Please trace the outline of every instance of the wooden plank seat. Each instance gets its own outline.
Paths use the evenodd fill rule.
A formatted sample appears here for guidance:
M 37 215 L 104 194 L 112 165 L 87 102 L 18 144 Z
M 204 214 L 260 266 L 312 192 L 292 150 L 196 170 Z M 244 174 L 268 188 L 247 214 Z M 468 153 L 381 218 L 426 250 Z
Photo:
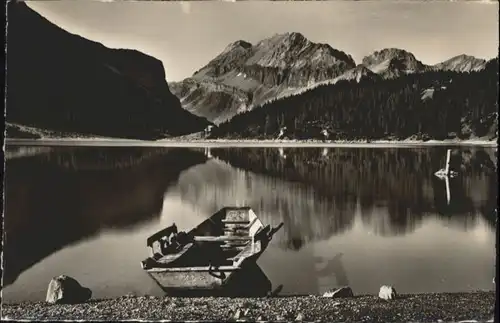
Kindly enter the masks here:
M 244 231 L 248 232 L 250 228 L 247 226 L 236 225 L 232 225 L 230 226 L 225 226 L 224 229 L 226 231 Z
M 249 232 L 248 231 L 238 230 L 224 230 L 224 234 L 228 236 L 249 236 Z
M 233 246 L 239 246 L 246 245 L 250 242 L 246 241 L 228 241 L 224 243 L 224 245 Z
M 252 237 L 246 236 L 195 236 L 194 241 L 212 242 L 216 242 L 237 241 L 242 241 L 247 242 L 252 240 Z
M 220 220 L 224 223 L 231 224 L 248 224 L 251 223 L 247 220 L 239 220 L 225 219 Z
M 220 247 L 224 250 L 240 250 L 240 251 L 246 248 L 248 246 L 233 246 L 227 245 L 223 245 Z
M 241 224 L 248 228 L 249 227 L 254 224 L 257 220 L 257 218 L 255 218 L 251 221 L 247 220 L 235 219 L 229 219 L 225 218 L 227 219 L 221 219 L 222 223 L 229 224 L 233 224 L 231 225 L 237 224 Z

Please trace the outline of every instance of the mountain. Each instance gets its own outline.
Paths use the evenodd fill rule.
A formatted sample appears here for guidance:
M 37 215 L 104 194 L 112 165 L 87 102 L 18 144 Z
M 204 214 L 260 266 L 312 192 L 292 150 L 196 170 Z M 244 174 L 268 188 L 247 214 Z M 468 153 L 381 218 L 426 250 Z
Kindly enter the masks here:
M 424 64 L 415 58 L 413 54 L 404 50 L 395 48 L 388 48 L 375 52 L 363 58 L 362 65 L 369 69 L 374 73 L 378 74 L 385 78 L 395 78 L 405 74 L 422 72 L 430 69 Z
M 463 54 L 464 55 L 459 55 L 452 58 L 441 63 L 434 65 L 433 67 L 438 70 L 444 70 L 460 72 L 465 72 L 478 71 L 482 70 L 486 67 L 487 61 L 483 59 L 476 58 L 476 57 Z
M 69 33 L 53 24 L 31 9 L 23 2 L 12 1 L 8 4 L 7 67 L 7 106 L 6 121 L 9 123 L 64 132 L 88 134 L 99 136 L 145 139 L 153 139 L 171 136 L 176 136 L 203 130 L 209 123 L 206 119 L 195 116 L 183 109 L 178 99 L 170 91 L 165 79 L 165 71 L 161 61 L 135 50 L 123 49 L 110 49 L 101 44 Z
M 387 139 L 392 140 L 415 139 L 426 140 L 461 139 L 480 138 L 490 140 L 498 137 L 498 58 L 488 62 L 483 70 L 469 73 L 429 70 L 418 73 L 403 74 L 399 77 L 379 80 L 372 78 L 350 78 L 317 86 L 298 94 L 268 102 L 248 112 L 236 116 L 229 121 L 221 124 L 211 132 L 211 137 L 216 138 L 275 139 L 280 138 L 299 139 L 364 140 Z M 406 67 L 419 67 L 420 63 L 408 61 Z
M 318 82 L 332 79 L 355 67 L 355 63 L 351 57 L 343 52 L 333 49 L 330 45 L 312 42 L 299 33 L 292 32 L 272 36 L 254 44 L 241 40 L 231 43 L 216 57 L 190 77 L 178 83 L 171 84 L 172 92 L 180 97 L 183 106 L 189 111 L 197 115 L 205 117 L 216 124 L 227 120 L 239 113 L 251 110 L 255 106 L 269 100 L 274 99 L 287 91 L 299 89 Z
M 445 71 L 466 72 L 479 71 L 485 68 L 487 61 L 473 56 L 462 54 L 449 59 L 441 63 L 431 66 L 425 64 L 420 61 L 411 53 L 402 49 L 392 48 L 387 48 L 376 52 L 363 58 L 362 65 L 366 67 L 373 72 L 387 78 L 395 78 L 405 74 L 415 73 L 419 73 L 432 70 L 437 71 Z

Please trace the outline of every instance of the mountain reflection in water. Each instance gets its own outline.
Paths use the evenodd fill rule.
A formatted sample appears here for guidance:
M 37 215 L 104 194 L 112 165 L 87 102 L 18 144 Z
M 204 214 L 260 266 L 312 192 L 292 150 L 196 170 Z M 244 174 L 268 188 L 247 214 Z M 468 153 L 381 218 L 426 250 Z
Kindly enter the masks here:
M 168 187 L 175 184 L 181 172 L 196 164 L 205 162 L 206 158 L 202 153 L 179 149 L 103 148 L 54 148 L 40 154 L 31 154 L 26 158 L 7 158 L 5 180 L 4 262 L 3 283 L 8 286 L 25 270 L 47 256 L 68 245 L 95 235 L 101 230 L 108 228 L 133 230 L 133 226 L 158 218 L 162 208 L 164 195 Z
M 62 274 L 74 275 L 93 290 L 95 297 L 114 297 L 130 292 L 141 294 L 155 292 L 154 282 L 139 268 L 139 262 L 147 256 L 145 237 L 175 222 L 181 231 L 190 229 L 224 206 L 251 206 L 264 224 L 285 224 L 259 261 L 262 281 L 267 274 L 274 287 L 283 283 L 283 293 L 303 294 L 318 293 L 335 286 L 350 285 L 356 293 L 376 293 L 381 284 L 394 284 L 399 292 L 416 292 L 459 291 L 490 288 L 494 270 L 497 193 L 496 149 L 470 148 L 453 148 L 451 167 L 459 171 L 459 176 L 449 180 L 450 202 L 447 197 L 446 183 L 432 174 L 445 163 L 446 147 L 428 147 L 415 149 L 359 148 L 168 148 L 44 147 L 40 149 L 7 147 L 4 262 L 5 299 L 42 299 L 50 277 Z
M 323 240 L 351 229 L 354 223 L 355 208 L 360 207 L 361 221 L 377 235 L 386 236 L 404 235 L 414 232 L 426 217 L 437 217 L 448 225 L 465 230 L 473 228 L 479 215 L 495 228 L 497 186 L 495 157 L 480 149 L 459 149 L 452 158 L 452 167 L 460 170 L 460 176 L 450 180 L 451 202 L 447 202 L 445 182 L 433 176 L 446 155 L 446 148 L 426 149 L 381 149 L 251 148 L 233 148 L 229 149 L 211 149 L 210 154 L 217 158 L 188 172 L 179 185 L 181 197 L 186 201 L 202 207 L 209 213 L 215 211 L 220 205 L 235 204 L 252 206 L 266 222 L 275 224 L 284 221 L 284 244 L 287 248 L 298 249 L 310 241 Z M 192 185 L 197 181 L 204 185 Z

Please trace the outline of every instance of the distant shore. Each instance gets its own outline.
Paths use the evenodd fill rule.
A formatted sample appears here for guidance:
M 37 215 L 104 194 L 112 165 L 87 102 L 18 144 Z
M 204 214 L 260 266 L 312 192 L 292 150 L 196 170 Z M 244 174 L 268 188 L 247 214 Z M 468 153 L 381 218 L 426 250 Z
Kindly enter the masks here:
M 64 138 L 32 139 L 21 139 L 7 138 L 5 141 L 6 145 L 15 146 L 29 145 L 38 146 L 114 146 L 173 147 L 375 147 L 386 148 L 395 147 L 442 146 L 472 146 L 497 147 L 497 141 L 479 140 L 446 140 L 442 141 L 432 140 L 426 141 L 408 140 L 396 141 L 382 140 L 336 141 L 331 141 L 309 140 L 305 141 L 293 140 L 228 140 L 222 139 L 212 140 L 194 139 L 192 140 L 172 138 L 153 141 L 126 139 L 104 138 Z
M 114 299 L 92 300 L 85 303 L 73 305 L 52 305 L 42 302 L 29 302 L 14 304 L 3 304 L 2 319 L 21 320 L 127 320 L 166 320 L 181 321 L 196 320 L 220 322 L 229 321 L 271 321 L 342 322 L 346 321 L 367 322 L 458 322 L 462 321 L 473 322 L 493 322 L 495 303 L 495 291 L 489 292 L 422 294 L 403 295 L 392 301 L 384 301 L 375 296 L 359 296 L 348 298 L 327 298 L 319 296 L 290 296 L 263 298 L 218 298 L 214 297 L 186 298 L 156 297 L 149 296 L 137 297 L 122 297 Z

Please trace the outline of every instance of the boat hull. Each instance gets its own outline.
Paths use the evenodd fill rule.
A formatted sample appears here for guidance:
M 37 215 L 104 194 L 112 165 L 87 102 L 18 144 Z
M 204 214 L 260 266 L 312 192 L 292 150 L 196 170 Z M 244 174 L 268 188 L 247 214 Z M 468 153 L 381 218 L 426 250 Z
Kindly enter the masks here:
M 226 279 L 234 273 L 234 271 L 217 271 L 217 273 L 213 273 L 208 271 L 196 271 L 174 272 L 163 271 L 147 272 L 162 288 L 180 289 L 184 288 L 197 289 L 216 289 L 221 287 Z
M 268 295 L 272 288 L 272 283 L 257 264 L 251 263 L 240 269 L 231 271 L 221 271 L 226 275 L 226 279 L 217 278 L 211 275 L 207 271 L 201 272 L 147 272 L 152 278 L 167 295 L 174 296 L 228 296 L 251 297 L 262 297 Z

